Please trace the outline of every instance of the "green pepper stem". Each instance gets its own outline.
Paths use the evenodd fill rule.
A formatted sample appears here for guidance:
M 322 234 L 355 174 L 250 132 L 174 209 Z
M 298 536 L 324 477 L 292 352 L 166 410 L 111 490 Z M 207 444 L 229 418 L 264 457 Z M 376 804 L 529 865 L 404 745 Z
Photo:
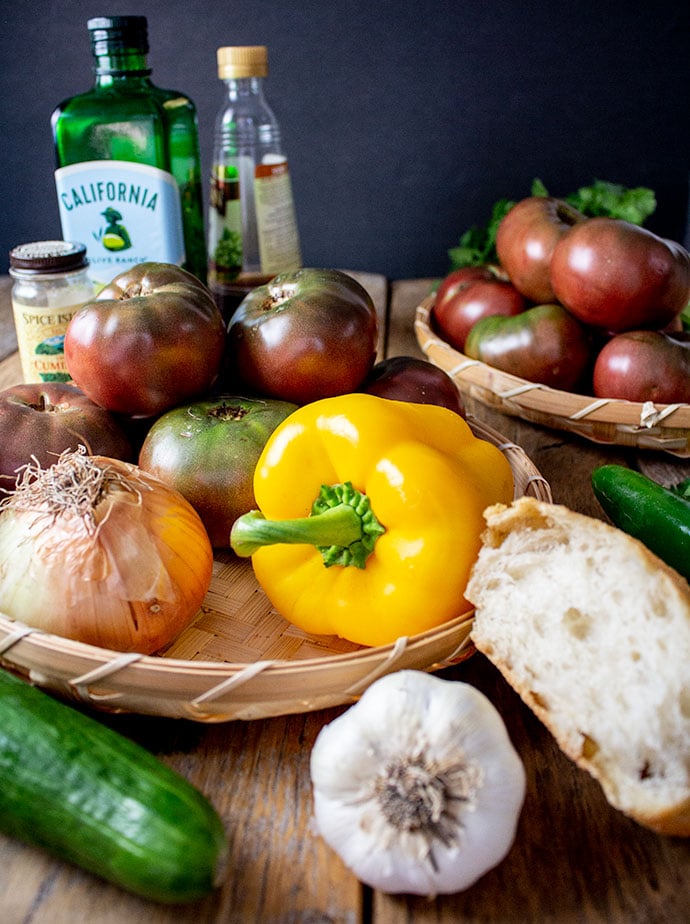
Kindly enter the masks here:
M 249 557 L 263 546 L 277 544 L 311 544 L 320 551 L 325 566 L 348 565 L 364 568 L 379 536 L 385 531 L 372 511 L 368 497 L 348 483 L 333 485 L 323 485 L 309 516 L 287 520 L 267 520 L 259 510 L 251 511 L 236 520 L 231 531 L 230 542 L 233 550 L 239 557 Z

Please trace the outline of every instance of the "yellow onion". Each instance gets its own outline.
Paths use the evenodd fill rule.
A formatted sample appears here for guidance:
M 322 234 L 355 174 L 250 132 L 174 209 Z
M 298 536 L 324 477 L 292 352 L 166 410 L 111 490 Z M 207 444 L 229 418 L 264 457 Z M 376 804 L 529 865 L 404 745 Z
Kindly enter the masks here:
M 63 453 L 53 465 L 43 470 L 34 462 L 23 469 L 15 489 L 3 502 L 0 518 L 0 611 L 18 621 L 50 633 L 118 651 L 155 652 L 179 634 L 197 614 L 211 580 L 213 554 L 210 541 L 198 514 L 182 495 L 134 465 L 101 456 L 88 456 L 83 449 Z

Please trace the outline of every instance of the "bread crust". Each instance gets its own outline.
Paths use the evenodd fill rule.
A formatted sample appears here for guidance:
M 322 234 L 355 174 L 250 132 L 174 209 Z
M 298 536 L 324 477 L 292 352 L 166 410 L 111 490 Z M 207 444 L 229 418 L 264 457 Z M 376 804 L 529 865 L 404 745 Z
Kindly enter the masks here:
M 478 650 L 484 653 L 554 737 L 559 747 L 574 763 L 598 780 L 609 803 L 642 825 L 663 834 L 690 837 L 690 695 L 690 666 L 679 662 L 690 649 L 690 588 L 687 581 L 634 538 L 605 522 L 575 512 L 566 507 L 523 496 L 509 505 L 497 504 L 485 510 L 486 527 L 481 550 L 468 584 L 465 597 L 476 606 L 471 638 Z M 689 678 L 680 693 L 686 697 L 678 705 L 686 734 L 669 736 L 668 751 L 658 748 L 649 763 L 660 775 L 652 780 L 637 756 L 636 772 L 631 772 L 632 757 L 611 746 L 601 733 L 589 734 L 588 720 L 601 732 L 601 723 L 585 718 L 595 713 L 594 701 L 601 702 L 612 722 L 616 722 L 623 738 L 637 717 L 623 713 L 615 697 L 615 682 L 624 672 L 611 670 L 611 691 L 595 681 L 597 652 L 576 636 L 579 626 L 567 631 L 561 627 L 566 616 L 575 613 L 585 627 L 602 616 L 584 592 L 578 595 L 576 585 L 558 581 L 563 561 L 569 561 L 579 576 L 591 573 L 591 562 L 582 551 L 616 554 L 616 570 L 599 567 L 592 582 L 600 594 L 614 593 L 626 574 L 640 576 L 641 596 L 648 592 L 651 602 L 660 598 L 673 616 L 675 633 L 664 677 L 655 661 L 654 692 L 661 690 L 673 699 L 680 678 Z M 554 645 L 573 645 L 566 684 L 558 674 L 558 685 L 539 658 L 552 639 Z M 538 588 L 542 611 L 544 596 L 552 592 L 556 617 L 545 616 L 548 636 L 538 631 L 539 603 L 530 603 L 529 586 Z M 629 630 L 655 631 L 654 621 L 643 622 L 629 605 L 625 613 L 610 614 Z M 649 695 L 642 682 L 639 690 L 626 689 L 626 703 Z M 631 748 L 646 745 L 641 728 L 631 732 Z M 635 667 L 645 672 L 645 648 L 643 639 L 634 654 L 643 662 Z M 662 777 L 667 763 L 673 770 L 673 784 Z M 621 642 L 621 659 L 627 655 L 627 643 Z M 516 644 L 511 631 L 521 638 Z M 647 601 L 640 599 L 640 610 Z

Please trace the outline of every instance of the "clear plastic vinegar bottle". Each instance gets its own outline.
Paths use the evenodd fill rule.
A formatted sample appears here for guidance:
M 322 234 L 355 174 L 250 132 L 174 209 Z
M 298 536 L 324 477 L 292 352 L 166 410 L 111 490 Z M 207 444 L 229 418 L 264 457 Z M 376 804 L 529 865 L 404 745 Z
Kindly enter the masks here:
M 279 124 L 265 98 L 263 83 L 269 69 L 266 46 L 220 47 L 217 51 L 218 76 L 225 82 L 227 96 L 216 122 L 209 202 L 208 247 L 208 283 L 226 318 L 250 289 L 266 282 L 277 274 L 299 269 L 301 265 L 301 251 L 287 157 L 283 148 Z
M 207 265 L 197 114 L 193 102 L 182 93 L 154 86 L 149 76 L 147 19 L 143 16 L 98 17 L 88 21 L 96 81 L 89 91 L 66 100 L 55 109 L 51 119 L 57 164 L 55 176 L 63 238 L 86 243 L 91 274 L 97 287 L 108 283 L 114 276 L 137 263 L 146 261 L 176 263 L 205 281 Z

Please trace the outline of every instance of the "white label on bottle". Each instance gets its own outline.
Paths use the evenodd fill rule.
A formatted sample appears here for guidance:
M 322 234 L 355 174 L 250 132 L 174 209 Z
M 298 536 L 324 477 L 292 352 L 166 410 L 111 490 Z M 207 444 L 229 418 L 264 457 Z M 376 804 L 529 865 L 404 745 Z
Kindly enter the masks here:
M 301 265 L 301 256 L 299 239 L 295 216 L 291 184 L 287 161 L 283 160 L 278 162 L 256 165 L 254 187 L 261 268 L 263 272 L 271 274 L 298 269 Z
M 89 161 L 56 169 L 55 175 L 63 239 L 84 243 L 87 249 L 89 272 L 96 285 L 100 287 L 109 283 L 115 276 L 136 264 L 151 261 L 183 265 L 185 254 L 181 208 L 178 185 L 172 175 L 154 166 L 122 161 Z

